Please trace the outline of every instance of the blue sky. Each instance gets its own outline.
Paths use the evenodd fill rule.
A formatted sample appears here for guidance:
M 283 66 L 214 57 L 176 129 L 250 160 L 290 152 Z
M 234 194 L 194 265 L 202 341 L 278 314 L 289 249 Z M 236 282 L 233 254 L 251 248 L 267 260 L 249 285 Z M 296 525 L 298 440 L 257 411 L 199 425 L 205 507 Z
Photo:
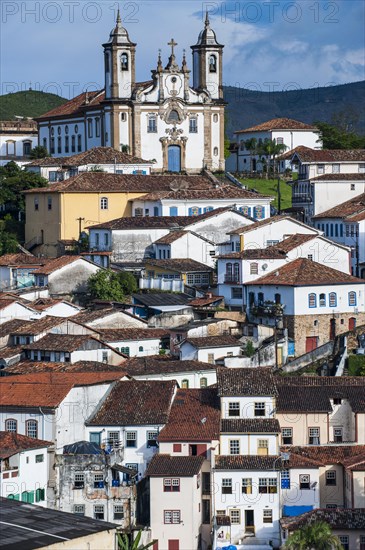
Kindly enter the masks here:
M 132 40 L 138 43 L 136 66 L 138 80 L 147 80 L 156 64 L 158 49 L 162 49 L 163 61 L 166 62 L 169 50 L 167 43 L 172 37 L 178 42 L 177 58 L 181 60 L 183 47 L 187 52 L 188 62 L 191 68 L 190 45 L 194 44 L 203 25 L 204 11 L 208 8 L 211 22 L 220 43 L 224 44 L 224 83 L 264 91 L 307 88 L 364 80 L 365 4 L 362 0 L 300 0 L 290 1 L 272 0 L 232 2 L 163 0 L 141 1 L 120 2 L 122 18 Z M 1 0 L 1 93 L 27 89 L 31 81 L 33 88 L 60 94 L 65 97 L 72 97 L 85 89 L 103 88 L 103 60 L 101 44 L 107 40 L 114 23 L 118 3 L 111 1 L 65 0 L 11 1 Z

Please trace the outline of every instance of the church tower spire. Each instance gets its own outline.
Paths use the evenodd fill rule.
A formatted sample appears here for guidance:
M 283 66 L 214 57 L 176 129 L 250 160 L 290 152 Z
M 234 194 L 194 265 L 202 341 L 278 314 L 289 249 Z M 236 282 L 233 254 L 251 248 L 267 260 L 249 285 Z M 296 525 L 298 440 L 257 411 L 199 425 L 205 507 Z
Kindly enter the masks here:
M 196 44 L 191 47 L 193 55 L 193 87 L 199 90 L 203 89 L 208 91 L 213 99 L 223 99 L 222 74 L 223 45 L 219 44 L 216 38 L 216 34 L 210 25 L 208 10 L 206 10 L 204 28 L 200 33 Z
M 109 41 L 102 45 L 104 49 L 105 83 L 105 99 L 129 99 L 135 84 L 135 54 L 136 44 L 131 41 L 127 31 L 123 26 L 119 8 L 118 7 L 116 22 L 115 26 L 110 33 Z

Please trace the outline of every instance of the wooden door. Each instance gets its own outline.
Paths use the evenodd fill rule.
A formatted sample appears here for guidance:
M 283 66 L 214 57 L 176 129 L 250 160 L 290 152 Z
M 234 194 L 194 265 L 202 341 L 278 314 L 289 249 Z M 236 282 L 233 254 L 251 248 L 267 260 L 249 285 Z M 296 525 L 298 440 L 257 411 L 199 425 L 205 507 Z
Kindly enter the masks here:
M 179 550 L 179 539 L 169 539 L 168 542 L 168 550 Z
M 312 351 L 318 347 L 318 337 L 316 336 L 312 336 L 310 337 L 306 337 L 306 353 L 308 353 Z

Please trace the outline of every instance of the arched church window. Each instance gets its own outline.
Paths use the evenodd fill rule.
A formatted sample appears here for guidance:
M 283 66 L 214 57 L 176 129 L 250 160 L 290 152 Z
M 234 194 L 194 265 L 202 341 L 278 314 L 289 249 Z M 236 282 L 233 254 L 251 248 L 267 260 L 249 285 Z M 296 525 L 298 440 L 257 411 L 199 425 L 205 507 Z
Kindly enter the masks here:
M 218 147 L 214 147 L 213 152 L 214 156 L 217 156 L 218 154 Z
M 215 55 L 210 55 L 209 60 L 209 72 L 212 73 L 216 73 L 217 71 L 217 60 Z
M 189 133 L 197 133 L 198 131 L 197 123 L 197 119 L 194 115 L 194 117 L 190 117 L 189 122 Z
M 51 136 L 54 136 L 54 127 L 52 127 L 51 130 Z
M 121 113 L 121 121 L 124 122 L 125 122 L 127 118 L 127 114 L 125 113 Z
M 213 122 L 216 122 L 214 123 L 218 122 L 218 114 L 214 114 L 213 117 Z
M 69 128 L 67 124 L 65 127 L 65 134 L 67 135 L 69 132 Z
M 123 71 L 127 71 L 128 69 L 128 55 L 126 53 L 122 53 L 120 58 L 121 60 L 121 70 Z
M 179 113 L 175 110 L 171 110 L 168 116 L 167 122 L 179 122 L 180 120 Z

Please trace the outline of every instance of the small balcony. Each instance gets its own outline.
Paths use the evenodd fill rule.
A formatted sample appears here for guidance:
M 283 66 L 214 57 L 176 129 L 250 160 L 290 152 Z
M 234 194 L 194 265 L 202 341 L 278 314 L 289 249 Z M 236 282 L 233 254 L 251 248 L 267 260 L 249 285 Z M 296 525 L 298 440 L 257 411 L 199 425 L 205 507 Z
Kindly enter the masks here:
M 250 307 L 250 312 L 252 316 L 259 317 L 271 317 L 273 318 L 282 316 L 284 312 L 285 305 L 279 303 L 275 303 L 270 301 L 268 301 L 258 304 L 252 304 Z
M 240 278 L 239 274 L 225 274 L 224 279 L 224 283 L 227 284 L 240 284 Z
M 297 193 L 292 195 L 292 203 L 295 204 L 302 204 L 314 202 L 312 196 L 307 193 Z

